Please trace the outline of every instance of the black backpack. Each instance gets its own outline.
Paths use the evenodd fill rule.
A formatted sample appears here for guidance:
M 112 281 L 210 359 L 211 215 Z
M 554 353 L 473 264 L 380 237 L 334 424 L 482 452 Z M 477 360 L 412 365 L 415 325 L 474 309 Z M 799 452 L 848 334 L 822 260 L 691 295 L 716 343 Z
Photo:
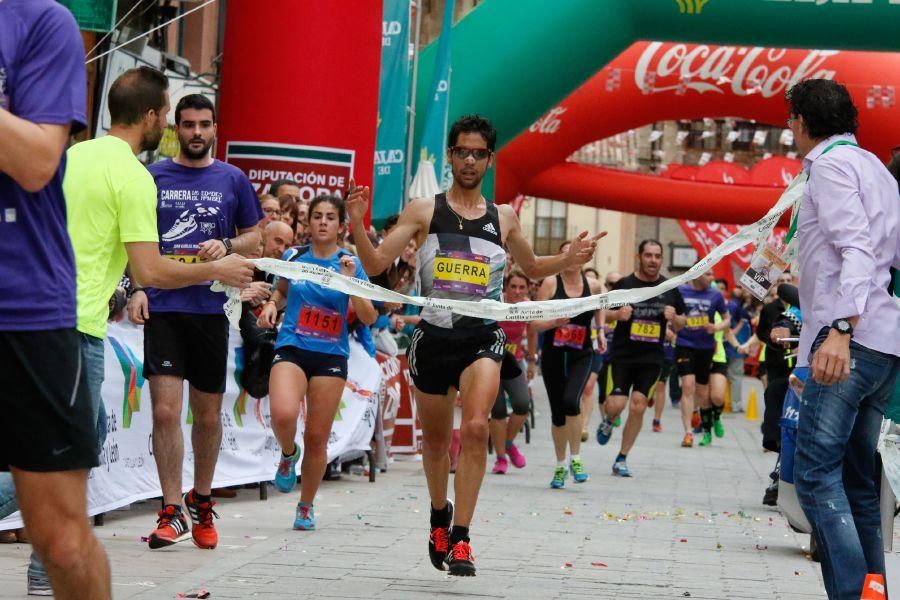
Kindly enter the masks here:
M 269 378 L 275 353 L 276 330 L 262 328 L 257 325 L 257 317 L 250 308 L 249 304 L 244 303 L 240 321 L 240 330 L 243 343 L 243 353 L 244 363 L 240 379 L 241 386 L 254 398 L 261 398 L 268 395 L 269 387 Z

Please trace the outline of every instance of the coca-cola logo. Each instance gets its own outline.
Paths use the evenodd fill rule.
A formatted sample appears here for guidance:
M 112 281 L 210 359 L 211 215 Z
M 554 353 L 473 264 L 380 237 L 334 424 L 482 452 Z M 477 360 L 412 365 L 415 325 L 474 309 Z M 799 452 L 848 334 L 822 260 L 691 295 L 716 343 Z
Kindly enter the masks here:
M 552 109 L 545 115 L 529 127 L 529 131 L 533 133 L 548 134 L 553 134 L 557 132 L 561 125 L 561 121 L 560 117 L 567 111 L 567 107 L 558 107 Z
M 712 46 L 702 45 L 691 47 L 685 44 L 674 44 L 664 50 L 664 42 L 651 42 L 641 55 L 635 70 L 635 83 L 645 94 L 672 91 L 684 95 L 689 89 L 699 93 L 710 92 L 725 93 L 729 88 L 735 96 L 747 96 L 759 92 L 765 99 L 780 94 L 793 85 L 807 78 L 834 79 L 836 72 L 825 67 L 826 61 L 840 52 L 831 50 L 812 50 L 796 65 L 786 63 L 787 50 L 757 47 Z

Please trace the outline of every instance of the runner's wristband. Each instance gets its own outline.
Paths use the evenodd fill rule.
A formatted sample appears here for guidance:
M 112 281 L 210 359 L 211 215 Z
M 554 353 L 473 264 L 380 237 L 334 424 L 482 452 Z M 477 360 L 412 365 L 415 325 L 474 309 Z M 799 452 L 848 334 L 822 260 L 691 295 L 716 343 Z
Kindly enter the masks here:
M 145 288 L 141 287 L 133 287 L 128 290 L 127 294 L 127 298 L 131 298 L 136 292 L 145 290 Z

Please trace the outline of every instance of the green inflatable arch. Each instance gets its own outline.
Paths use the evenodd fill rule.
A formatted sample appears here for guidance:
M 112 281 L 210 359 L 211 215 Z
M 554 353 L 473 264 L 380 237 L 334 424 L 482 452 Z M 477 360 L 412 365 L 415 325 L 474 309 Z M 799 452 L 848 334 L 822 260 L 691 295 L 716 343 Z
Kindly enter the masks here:
M 557 0 L 486 0 L 454 27 L 449 120 L 473 111 L 490 117 L 499 131 L 498 150 L 516 136 L 635 41 L 650 40 L 757 46 L 892 51 L 900 50 L 900 0 Z M 424 122 L 437 44 L 432 44 L 420 54 L 416 112 L 416 145 Z

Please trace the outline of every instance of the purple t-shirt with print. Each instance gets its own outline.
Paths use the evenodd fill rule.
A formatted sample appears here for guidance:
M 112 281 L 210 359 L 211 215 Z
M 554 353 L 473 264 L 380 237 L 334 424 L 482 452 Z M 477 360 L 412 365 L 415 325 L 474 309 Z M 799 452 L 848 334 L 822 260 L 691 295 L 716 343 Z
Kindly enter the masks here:
M 251 183 L 243 172 L 232 165 L 216 160 L 209 166 L 202 168 L 185 167 L 169 159 L 147 167 L 155 179 L 158 190 L 158 204 L 157 213 L 160 242 L 160 253 L 165 257 L 189 263 L 195 262 L 199 244 L 205 240 L 236 237 L 237 229 L 254 228 L 262 218 L 261 207 Z M 224 293 L 212 292 L 209 287 L 210 283 L 171 290 L 147 289 L 150 312 L 170 312 L 200 314 L 222 314 L 226 298 Z
M 715 323 L 715 313 L 719 313 L 723 317 L 728 314 L 724 299 L 717 288 L 706 288 L 698 290 L 690 284 L 685 284 L 678 288 L 684 300 L 685 308 L 686 326 L 678 332 L 676 346 L 697 349 L 714 349 L 716 344 L 714 335 L 706 332 L 705 327 L 706 323 Z
M 0 331 L 45 330 L 76 327 L 76 285 L 74 259 L 66 225 L 66 206 L 62 190 L 62 182 L 65 170 L 65 156 L 60 147 L 61 160 L 53 177 L 43 189 L 35 193 L 28 193 L 6 173 L 0 172 L 0 320 Z M 84 62 L 85 52 L 78 27 L 71 13 L 54 0 L 1 0 L 0 5 L 0 108 L 32 123 L 71 126 L 72 134 L 81 131 L 86 125 L 86 72 Z

